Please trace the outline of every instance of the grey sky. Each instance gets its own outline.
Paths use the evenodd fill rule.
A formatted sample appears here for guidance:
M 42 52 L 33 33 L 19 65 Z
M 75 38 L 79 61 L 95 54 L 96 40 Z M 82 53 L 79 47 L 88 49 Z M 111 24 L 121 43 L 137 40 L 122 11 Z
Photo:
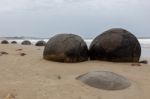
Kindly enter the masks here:
M 150 0 L 0 0 L 0 36 L 28 36 L 45 37 L 49 37 L 56 34 L 57 33 L 73 33 L 83 36 L 81 37 L 89 38 L 97 36 L 99 34 L 107 29 L 119 27 L 124 28 L 128 30 L 137 36 L 142 36 L 146 37 L 150 36 Z

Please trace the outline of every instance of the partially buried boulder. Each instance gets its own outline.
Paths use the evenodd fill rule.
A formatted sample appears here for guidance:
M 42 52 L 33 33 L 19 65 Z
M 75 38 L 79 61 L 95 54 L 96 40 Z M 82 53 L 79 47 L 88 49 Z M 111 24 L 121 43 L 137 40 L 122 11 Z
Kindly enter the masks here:
M 0 44 L 8 44 L 10 43 L 6 40 L 4 40 L 0 42 L 2 43 Z
M 34 45 L 37 46 L 45 46 L 46 44 L 46 42 L 44 41 L 39 41 Z
M 106 71 L 92 71 L 94 72 L 90 72 L 82 75 L 76 78 L 78 80 L 79 80 L 88 85 L 95 88 L 107 90 L 119 90 L 127 88 L 132 84 L 124 77 L 115 73 Z
M 17 44 L 17 42 L 16 41 L 12 41 L 11 44 Z
M 25 45 L 31 45 L 31 42 L 27 40 L 24 41 L 20 44 Z
M 88 49 L 86 44 L 83 39 L 79 36 L 72 34 L 59 34 L 55 36 L 50 39 L 47 43 L 44 50 L 43 54 L 43 58 L 47 60 L 50 60 L 60 62 L 80 62 L 88 60 Z
M 118 62 L 139 62 L 139 61 L 141 54 L 141 47 L 139 42 L 135 36 L 126 30 L 119 28 L 114 28 L 112 29 L 111 29 L 102 33 L 102 34 L 96 37 L 93 41 L 90 46 L 90 59 L 93 60 L 102 60 Z

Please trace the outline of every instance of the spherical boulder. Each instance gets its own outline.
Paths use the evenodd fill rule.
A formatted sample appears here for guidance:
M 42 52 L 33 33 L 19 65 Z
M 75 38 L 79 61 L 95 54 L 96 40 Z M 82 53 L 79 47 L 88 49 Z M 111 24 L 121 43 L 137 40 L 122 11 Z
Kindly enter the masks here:
M 4 40 L 0 42 L 2 43 L 0 44 L 8 44 L 10 43 L 6 40 Z
M 118 28 L 114 28 L 104 32 L 98 36 L 94 39 L 90 46 L 90 52 L 89 50 L 90 55 L 90 59 L 93 60 L 103 60 L 117 62 L 139 62 L 139 61 L 141 54 L 141 47 L 139 42 L 135 36 L 126 30 L 124 29 Z
M 17 44 L 17 42 L 16 41 L 12 41 L 11 44 Z
M 47 60 L 50 60 L 60 62 L 80 62 L 88 60 L 88 48 L 86 44 L 83 39 L 79 36 L 72 34 L 59 34 L 55 36 L 50 39 L 47 43 L 44 50 L 43 54 L 43 58 Z
M 37 46 L 45 46 L 46 44 L 46 42 L 44 41 L 39 41 L 34 45 Z
M 20 44 L 25 45 L 31 45 L 31 42 L 27 40 L 24 41 Z
M 131 85 L 130 81 L 128 80 L 124 77 L 115 73 L 107 71 L 92 71 L 94 72 L 90 72 L 79 76 L 75 79 L 79 80 L 84 83 L 92 87 L 100 89 L 109 90 L 119 90 L 127 88 Z

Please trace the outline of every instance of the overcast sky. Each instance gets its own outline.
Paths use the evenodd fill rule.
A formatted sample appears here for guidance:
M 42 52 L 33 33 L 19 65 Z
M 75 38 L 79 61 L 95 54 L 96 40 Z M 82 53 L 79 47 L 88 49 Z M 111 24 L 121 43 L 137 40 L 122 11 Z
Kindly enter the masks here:
M 58 33 L 74 33 L 86 38 L 91 38 L 96 36 L 104 31 L 109 29 L 112 28 L 123 28 L 128 30 L 134 34 L 139 37 L 142 36 L 146 37 L 150 36 L 150 0 L 0 0 L 0 36 L 27 36 L 46 37 L 50 37 Z

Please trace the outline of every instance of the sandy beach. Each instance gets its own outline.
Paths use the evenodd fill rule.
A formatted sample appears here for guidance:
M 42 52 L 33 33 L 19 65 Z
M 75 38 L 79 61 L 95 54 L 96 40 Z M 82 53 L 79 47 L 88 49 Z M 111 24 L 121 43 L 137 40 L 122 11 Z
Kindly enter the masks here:
M 44 47 L 37 47 L 33 45 L 25 45 L 15 44 L 17 45 L 9 44 L 0 44 L 0 52 L 3 51 L 7 52 L 9 54 L 0 55 L 0 99 L 150 99 L 150 64 L 141 64 L 141 66 L 132 66 L 131 63 L 118 63 L 99 61 L 89 61 L 78 63 L 63 63 L 48 61 L 43 59 L 42 57 Z M 131 84 L 129 88 L 122 90 L 114 91 L 102 90 L 88 86 L 77 80 L 75 78 L 80 75 L 90 71 L 110 71 L 121 75 L 125 77 L 130 80 Z M 21 56 L 20 54 L 24 53 L 27 55 Z

